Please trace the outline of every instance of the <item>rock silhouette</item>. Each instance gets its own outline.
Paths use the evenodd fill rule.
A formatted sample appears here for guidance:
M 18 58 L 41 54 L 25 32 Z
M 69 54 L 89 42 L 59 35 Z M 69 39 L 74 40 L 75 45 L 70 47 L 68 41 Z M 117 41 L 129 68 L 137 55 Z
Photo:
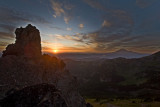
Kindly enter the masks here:
M 39 57 L 41 54 L 41 42 L 40 33 L 38 29 L 36 29 L 36 27 L 31 25 L 30 23 L 26 28 L 17 28 L 15 32 L 16 35 L 16 39 L 15 44 L 12 44 L 8 45 L 5 51 L 3 51 L 3 53 L 2 57 L 9 55 L 14 55 L 19 56 L 23 55 L 27 57 Z
M 34 26 L 30 25 L 29 25 L 25 28 L 20 28 L 16 29 L 15 33 L 16 35 L 16 39 L 15 44 L 11 44 L 7 46 L 6 50 L 3 52 L 3 56 L 0 60 L 0 98 L 2 98 L 6 97 L 5 94 L 7 90 L 18 88 L 20 90 L 24 88 L 25 87 L 29 87 L 32 85 L 40 84 L 44 83 L 47 84 L 51 84 L 61 91 L 62 95 L 61 95 L 64 99 L 68 107 L 86 107 L 86 105 L 85 100 L 81 96 L 78 91 L 78 84 L 76 78 L 70 74 L 71 73 L 66 70 L 64 61 L 53 56 L 45 55 L 47 54 L 41 55 L 41 46 L 40 42 L 41 40 L 39 31 Z

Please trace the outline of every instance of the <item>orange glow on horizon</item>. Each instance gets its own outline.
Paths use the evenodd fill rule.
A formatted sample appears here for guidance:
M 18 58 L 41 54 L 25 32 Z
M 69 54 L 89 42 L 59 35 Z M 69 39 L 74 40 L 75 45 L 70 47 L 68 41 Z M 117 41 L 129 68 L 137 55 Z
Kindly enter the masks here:
M 59 50 L 55 49 L 52 51 L 56 54 L 58 51 Z

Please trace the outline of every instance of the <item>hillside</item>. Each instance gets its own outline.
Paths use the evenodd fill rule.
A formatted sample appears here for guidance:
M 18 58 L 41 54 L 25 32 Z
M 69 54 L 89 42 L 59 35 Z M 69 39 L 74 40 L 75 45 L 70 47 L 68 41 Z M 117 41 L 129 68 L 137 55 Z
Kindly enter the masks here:
M 109 94 L 111 94 L 111 96 L 121 97 L 119 96 L 137 97 L 141 95 L 137 93 L 140 92 L 144 89 L 148 90 L 152 90 L 154 94 L 150 94 L 154 96 L 155 94 L 159 95 L 160 93 L 160 85 L 158 81 L 159 81 L 160 69 L 160 52 L 158 52 L 152 55 L 140 58 L 127 59 L 123 58 L 107 59 L 102 59 L 90 61 L 83 61 L 65 60 L 66 65 L 67 63 L 67 68 L 70 70 L 73 75 L 77 77 L 81 85 L 81 90 L 83 94 L 88 96 L 101 95 L 104 97 L 110 96 Z M 90 89 L 91 90 L 93 91 L 91 93 Z M 156 89 L 156 91 L 153 90 Z

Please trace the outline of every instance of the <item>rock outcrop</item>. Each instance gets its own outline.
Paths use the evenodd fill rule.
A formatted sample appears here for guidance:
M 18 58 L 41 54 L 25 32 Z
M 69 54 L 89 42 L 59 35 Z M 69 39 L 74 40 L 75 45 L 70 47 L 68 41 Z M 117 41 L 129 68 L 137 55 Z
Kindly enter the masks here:
M 36 29 L 36 27 L 31 25 L 30 23 L 26 28 L 17 28 L 15 32 L 16 36 L 16 40 L 15 44 L 12 44 L 8 45 L 5 51 L 3 51 L 3 53 L 2 57 L 9 55 L 23 56 L 21 55 L 23 55 L 27 57 L 39 57 L 41 54 L 41 42 L 40 33 L 38 29 Z
M 67 105 L 64 99 L 61 95 L 61 92 L 58 90 L 57 90 L 55 86 L 51 84 L 37 84 L 39 85 L 29 86 L 24 88 L 20 90 L 15 90 L 13 93 L 13 90 L 10 91 L 6 94 L 8 94 L 4 99 L 0 100 L 0 103 L 1 107 L 67 107 Z
M 65 64 L 62 60 L 57 58 L 53 56 L 53 57 L 50 56 L 45 54 L 41 56 L 41 48 L 39 31 L 33 26 L 29 25 L 25 28 L 20 28 L 16 29 L 16 40 L 15 44 L 8 45 L 6 49 L 3 53 L 3 57 L 1 58 L 0 59 L 0 94 L 2 99 L 5 95 L 5 92 L 13 88 L 23 89 L 24 87 L 28 87 L 32 85 L 40 84 L 44 83 L 49 84 L 53 84 L 56 88 L 60 90 L 65 101 L 67 105 L 67 107 L 86 107 L 86 104 L 84 99 L 80 95 L 78 91 L 78 84 L 76 78 L 71 75 L 67 69 L 66 71 Z

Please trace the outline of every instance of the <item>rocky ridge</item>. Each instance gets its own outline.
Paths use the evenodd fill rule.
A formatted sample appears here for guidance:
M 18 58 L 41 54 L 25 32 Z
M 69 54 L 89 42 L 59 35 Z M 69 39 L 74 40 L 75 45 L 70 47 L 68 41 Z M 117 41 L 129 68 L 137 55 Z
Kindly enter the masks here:
M 17 28 L 15 32 L 16 36 L 16 39 L 15 44 L 12 44 L 8 45 L 5 51 L 3 51 L 3 55 L 2 55 L 3 57 L 9 55 L 23 56 L 30 57 L 40 57 L 41 55 L 41 42 L 40 33 L 38 29 L 36 29 L 36 27 L 31 25 L 30 23 L 26 28 Z
M 53 56 L 53 57 L 46 55 L 47 54 L 42 55 L 41 50 L 41 40 L 39 30 L 35 27 L 29 24 L 26 28 L 17 28 L 15 32 L 16 35 L 16 39 L 15 44 L 11 44 L 7 46 L 5 51 L 3 51 L 2 59 L 1 57 L 0 60 L 0 92 L 1 98 L 4 98 L 6 90 L 8 90 L 14 88 L 22 89 L 29 86 L 39 84 L 45 83 L 48 84 L 52 84 L 58 89 L 62 92 L 62 96 L 64 99 L 68 107 L 86 107 L 86 104 L 84 99 L 80 95 L 78 91 L 78 84 L 76 78 L 77 77 L 72 76 L 69 72 L 65 67 L 65 63 L 61 60 Z

